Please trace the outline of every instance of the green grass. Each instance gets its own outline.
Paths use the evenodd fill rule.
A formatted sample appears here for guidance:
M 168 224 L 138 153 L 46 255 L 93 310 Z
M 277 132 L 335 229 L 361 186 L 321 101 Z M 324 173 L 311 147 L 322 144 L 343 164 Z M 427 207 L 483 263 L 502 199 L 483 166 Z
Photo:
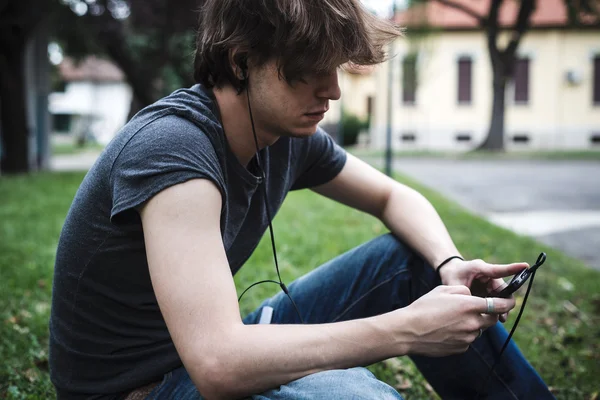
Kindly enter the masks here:
M 579 262 L 545 246 L 492 225 L 472 215 L 433 192 L 422 188 L 411 181 L 401 178 L 405 182 L 422 190 L 442 215 L 455 241 L 465 256 L 485 259 L 491 262 L 534 261 L 540 251 L 547 251 L 548 260 L 536 278 L 532 292 L 515 338 L 521 349 L 560 399 L 590 399 L 597 395 L 600 388 L 600 274 L 585 267 Z M 47 371 L 48 320 L 54 257 L 58 236 L 73 196 L 83 177 L 82 173 L 64 174 L 42 174 L 25 177 L 0 177 L 0 341 L 0 399 L 45 399 L 54 397 Z M 384 226 L 375 219 L 307 192 L 291 193 L 274 222 L 282 277 L 287 283 L 338 254 L 385 232 Z M 392 359 L 369 367 L 381 378 L 398 388 L 409 399 L 432 398 L 431 393 L 412 364 L 405 359 Z M 266 234 L 255 253 L 235 279 L 239 293 L 253 282 L 275 277 L 269 238 Z M 276 294 L 278 286 L 265 284 L 257 286 L 245 295 L 241 304 L 242 312 L 246 313 L 258 305 L 264 297 Z M 514 314 L 507 324 L 512 327 Z
M 103 150 L 104 146 L 100 144 L 96 143 L 90 143 L 83 146 L 78 146 L 74 144 L 68 143 L 54 143 L 51 147 L 51 151 L 52 155 L 72 155 L 79 154 L 85 152 L 92 151 L 99 152 Z
M 501 152 L 494 152 L 478 150 L 474 151 L 456 152 L 429 151 L 427 150 L 414 150 L 398 151 L 393 153 L 394 158 L 405 158 L 409 157 L 426 158 L 456 159 L 467 160 L 473 159 L 510 160 L 549 160 L 582 161 L 587 160 L 596 161 L 600 161 L 600 149 L 591 149 L 589 150 L 563 150 L 551 151 L 537 150 L 533 151 L 525 150 L 517 150 Z M 383 159 L 385 152 L 380 150 L 375 150 L 350 148 L 348 151 L 357 156 L 363 158 L 379 158 Z

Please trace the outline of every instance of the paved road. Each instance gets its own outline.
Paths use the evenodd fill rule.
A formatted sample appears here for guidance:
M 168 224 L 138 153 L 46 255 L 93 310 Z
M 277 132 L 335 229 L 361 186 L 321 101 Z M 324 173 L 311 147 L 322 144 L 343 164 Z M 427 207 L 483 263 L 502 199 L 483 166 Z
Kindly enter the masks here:
M 588 161 L 492 160 L 408 159 L 395 160 L 393 168 L 436 190 L 465 207 L 497 224 L 521 234 L 532 236 L 541 241 L 585 262 L 600 271 L 600 162 Z

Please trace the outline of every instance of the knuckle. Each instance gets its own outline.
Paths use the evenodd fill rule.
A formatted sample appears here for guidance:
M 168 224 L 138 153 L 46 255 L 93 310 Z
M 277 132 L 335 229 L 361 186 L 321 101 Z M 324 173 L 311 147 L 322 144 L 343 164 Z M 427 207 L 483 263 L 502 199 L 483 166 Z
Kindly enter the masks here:
M 490 316 L 490 318 L 486 319 L 485 323 L 485 327 L 488 328 L 494 325 L 498 322 L 499 318 L 499 316 L 495 315 L 497 316 Z
M 470 334 L 466 334 L 460 338 L 462 339 L 460 340 L 462 345 L 468 345 L 473 342 L 472 341 L 471 338 L 472 338 L 472 334 L 468 333 Z
M 459 285 L 458 288 L 461 294 L 470 295 L 471 295 L 471 291 L 470 290 L 467 286 L 463 285 Z
M 515 306 L 516 302 L 514 298 L 512 299 L 501 299 L 505 301 L 500 303 L 498 308 L 498 312 L 503 313 L 505 313 L 511 310 Z
M 470 332 L 476 331 L 481 328 L 479 327 L 481 326 L 479 322 L 479 321 L 474 320 L 470 320 L 465 323 L 465 331 Z

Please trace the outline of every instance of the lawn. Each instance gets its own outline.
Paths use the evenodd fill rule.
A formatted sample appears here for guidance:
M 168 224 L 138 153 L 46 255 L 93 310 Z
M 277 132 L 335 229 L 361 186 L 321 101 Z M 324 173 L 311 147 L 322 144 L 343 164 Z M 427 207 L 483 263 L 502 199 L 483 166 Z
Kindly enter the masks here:
M 426 158 L 458 159 L 465 160 L 489 159 L 496 160 L 542 160 L 565 161 L 600 161 L 600 148 L 585 150 L 514 150 L 502 152 L 493 152 L 480 150 L 470 151 L 449 152 L 422 150 L 407 150 L 393 153 L 394 158 L 405 158 L 409 157 Z M 385 151 L 353 148 L 348 150 L 353 154 L 361 158 L 372 159 L 372 158 L 383 159 Z
M 400 176 L 401 181 L 422 190 L 442 215 L 455 241 L 465 256 L 485 259 L 491 262 L 527 261 L 533 263 L 541 250 L 547 252 L 548 260 L 536 278 L 532 292 L 515 338 L 521 349 L 560 399 L 596 399 L 600 390 L 600 274 L 585 267 L 581 263 L 531 240 L 494 226 L 466 212 L 458 206 Z M 59 174 L 43 174 L 26 177 L 1 177 L 0 182 L 0 358 L 0 399 L 45 399 L 54 397 L 47 371 L 47 329 L 55 248 L 60 230 L 72 198 L 83 177 L 81 173 Z M 282 277 L 287 283 L 338 254 L 385 232 L 385 228 L 373 218 L 306 192 L 291 193 L 274 222 Z M 431 394 L 412 364 L 405 359 L 392 359 L 370 367 L 377 375 L 400 390 L 409 399 L 432 398 Z M 267 234 L 255 253 L 236 278 L 238 293 L 257 280 L 276 278 Z M 244 296 L 240 307 L 244 313 L 256 307 L 264 297 L 278 292 L 277 285 L 258 285 Z M 507 324 L 512 327 L 516 312 Z
M 104 148 L 104 146 L 98 143 L 89 143 L 82 146 L 79 146 L 72 143 L 52 143 L 51 147 L 51 151 L 52 155 L 74 155 L 86 152 L 101 152 Z

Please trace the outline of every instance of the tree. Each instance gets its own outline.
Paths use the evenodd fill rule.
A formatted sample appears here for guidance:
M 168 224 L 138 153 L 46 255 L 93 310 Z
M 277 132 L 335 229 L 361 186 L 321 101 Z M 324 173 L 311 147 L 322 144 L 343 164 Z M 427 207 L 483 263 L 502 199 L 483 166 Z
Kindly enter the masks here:
M 519 11 L 511 27 L 501 27 L 499 23 L 499 12 L 505 0 L 489 0 L 489 8 L 486 15 L 482 15 L 468 6 L 468 2 L 461 0 L 412 0 L 408 3 L 413 5 L 430 1 L 436 1 L 444 6 L 456 9 L 475 19 L 480 27 L 486 33 L 488 53 L 491 63 L 493 75 L 492 85 L 493 95 L 491 119 L 487 137 L 478 148 L 482 149 L 496 151 L 504 150 L 505 91 L 506 84 L 513 78 L 517 51 L 523 37 L 530 27 L 530 20 L 536 8 L 537 0 L 512 0 L 519 3 Z M 568 13 L 571 26 L 590 25 L 590 17 L 594 24 L 600 24 L 600 0 L 564 0 Z M 509 42 L 503 49 L 498 46 L 498 37 L 501 30 L 507 28 L 511 36 Z
M 164 95 L 179 87 L 192 85 L 193 81 L 192 73 L 194 42 L 194 35 L 197 25 L 197 0 L 130 0 L 126 2 L 122 0 L 98 0 L 90 4 L 83 0 L 61 0 L 66 4 L 59 6 L 55 17 L 56 37 L 68 54 L 82 56 L 89 54 L 102 54 L 108 57 L 120 67 L 133 90 L 134 98 L 130 115 Z
M 595 24 L 600 26 L 600 0 L 565 0 L 570 23 L 574 26 L 580 26 L 584 24 L 584 20 L 590 21 L 590 17 L 595 19 Z
M 187 86 L 193 84 L 192 73 L 194 38 L 197 22 L 197 0 L 98 0 L 94 1 L 76 0 L 0 0 L 0 118 L 3 154 L 0 164 L 3 173 L 16 173 L 29 171 L 27 113 L 25 93 L 25 48 L 37 26 L 45 20 L 50 25 L 54 36 L 68 53 L 81 57 L 88 54 L 100 54 L 108 57 L 121 68 L 133 90 L 134 98 L 131 114 L 178 87 Z
M 493 77 L 492 81 L 493 97 L 490 127 L 486 138 L 479 147 L 481 149 L 499 151 L 504 149 L 505 94 L 506 85 L 513 76 L 517 49 L 524 35 L 530 26 L 530 18 L 536 7 L 537 0 L 520 0 L 519 11 L 514 23 L 510 28 L 511 37 L 508 43 L 503 49 L 498 46 L 498 38 L 500 30 L 499 21 L 499 12 L 504 0 L 490 0 L 490 6 L 487 16 L 480 15 L 462 2 L 450 0 L 433 0 L 450 7 L 459 10 L 476 19 L 480 27 L 485 31 L 487 39 L 487 46 L 491 64 Z
M 49 3 L 32 0 L 0 0 L 0 123 L 2 135 L 2 156 L 0 160 L 0 170 L 4 173 L 20 173 L 29 171 L 28 154 L 29 154 L 25 80 L 25 54 L 26 44 L 47 13 Z

